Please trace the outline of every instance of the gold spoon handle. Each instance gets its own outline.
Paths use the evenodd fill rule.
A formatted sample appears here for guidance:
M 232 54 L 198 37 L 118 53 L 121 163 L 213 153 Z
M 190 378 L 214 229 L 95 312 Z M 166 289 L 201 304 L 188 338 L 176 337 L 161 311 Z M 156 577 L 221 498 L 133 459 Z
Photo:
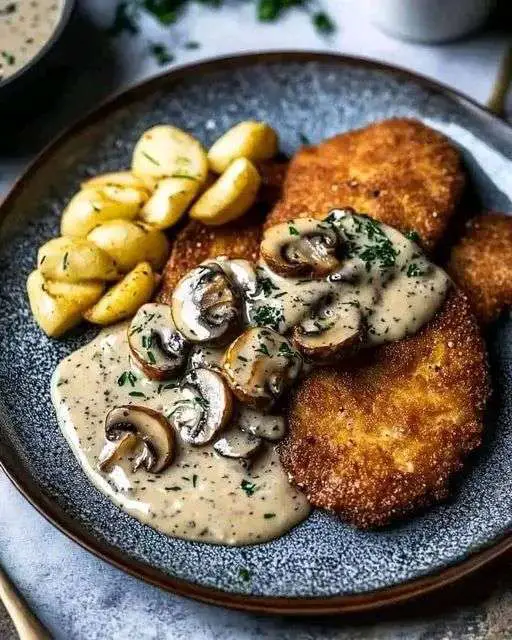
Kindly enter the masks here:
M 510 47 L 506 53 L 501 63 L 495 83 L 490 97 L 487 103 L 488 108 L 496 114 L 496 115 L 501 116 L 504 114 L 506 98 L 512 81 L 512 47 Z
M 20 639 L 21 640 L 52 640 L 49 633 L 30 610 L 25 602 L 7 576 L 4 571 L 0 568 L 0 598 L 3 603 L 13 622 Z

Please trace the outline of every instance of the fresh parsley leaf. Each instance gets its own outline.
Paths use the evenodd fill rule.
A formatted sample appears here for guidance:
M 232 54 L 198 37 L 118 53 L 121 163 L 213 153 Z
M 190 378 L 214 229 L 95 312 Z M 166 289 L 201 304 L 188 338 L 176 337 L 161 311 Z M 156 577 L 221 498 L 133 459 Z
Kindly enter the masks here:
M 257 489 L 257 485 L 247 480 L 243 479 L 240 485 L 242 489 L 246 494 L 249 497 L 253 495 Z
M 159 66 L 163 66 L 170 63 L 174 61 L 174 55 L 170 53 L 165 45 L 161 43 L 152 43 L 150 46 L 150 52 L 153 56 L 159 65 Z
M 336 25 L 327 13 L 321 11 L 316 13 L 312 16 L 312 20 L 315 27 L 318 32 L 324 35 L 328 35 L 333 33 L 336 29 Z

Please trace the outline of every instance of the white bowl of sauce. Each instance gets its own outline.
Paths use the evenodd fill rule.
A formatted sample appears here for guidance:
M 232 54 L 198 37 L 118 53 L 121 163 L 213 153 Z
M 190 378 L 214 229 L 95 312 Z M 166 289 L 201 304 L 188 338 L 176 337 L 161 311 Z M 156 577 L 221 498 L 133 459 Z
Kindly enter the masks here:
M 0 91 L 7 85 L 11 85 L 41 62 L 58 40 L 69 20 L 74 4 L 74 0 L 0 0 Z

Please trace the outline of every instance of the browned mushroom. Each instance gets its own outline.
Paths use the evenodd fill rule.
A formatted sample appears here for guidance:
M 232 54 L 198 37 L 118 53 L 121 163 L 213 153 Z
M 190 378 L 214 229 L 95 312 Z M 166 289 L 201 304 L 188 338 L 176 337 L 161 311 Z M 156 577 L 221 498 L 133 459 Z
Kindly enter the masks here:
M 144 406 L 130 405 L 123 405 L 112 409 L 107 415 L 105 421 L 105 435 L 107 443 L 100 455 L 98 465 L 101 470 L 105 471 L 122 458 L 128 456 L 133 457 L 132 470 L 137 471 L 140 467 L 151 473 L 158 473 L 162 471 L 171 463 L 175 453 L 175 442 L 174 431 L 166 418 L 161 414 Z
M 132 355 L 145 375 L 150 379 L 159 380 L 165 380 L 175 374 L 185 366 L 190 345 L 176 329 L 173 321 L 170 307 L 164 304 L 150 303 L 141 307 L 134 317 L 128 329 L 128 341 Z
M 215 371 L 203 368 L 198 368 L 189 372 L 183 380 L 182 385 L 183 397 L 175 403 L 169 414 L 169 418 L 180 434 L 183 440 L 194 445 L 202 445 L 211 441 L 215 435 L 225 427 L 232 415 L 233 405 L 232 395 L 228 386 L 222 377 Z
M 275 273 L 285 277 L 306 276 L 322 277 L 330 273 L 340 266 L 341 262 L 340 256 L 341 248 L 339 235 L 332 226 L 324 222 L 311 218 L 301 218 L 282 223 L 269 228 L 265 231 L 261 245 L 261 256 L 271 270 Z
M 302 367 L 302 358 L 291 345 L 289 341 L 278 333 L 268 328 L 252 328 L 247 330 L 241 335 L 228 347 L 223 360 L 223 367 L 224 373 L 233 392 L 243 403 L 265 410 L 271 407 L 280 396 L 293 382 L 299 374 Z

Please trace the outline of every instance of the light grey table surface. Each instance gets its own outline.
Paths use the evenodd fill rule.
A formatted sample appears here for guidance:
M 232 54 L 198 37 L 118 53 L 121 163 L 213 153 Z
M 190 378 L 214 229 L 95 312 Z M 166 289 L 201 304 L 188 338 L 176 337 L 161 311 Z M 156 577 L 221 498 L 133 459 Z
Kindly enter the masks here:
M 472 580 L 416 605 L 383 614 L 346 619 L 298 619 L 270 618 L 228 611 L 169 595 L 125 574 L 87 553 L 48 523 L 17 492 L 0 471 L 0 561 L 38 615 L 56 637 L 68 640 L 120 639 L 255 640 L 260 638 L 301 639 L 435 639 L 466 638 L 473 640 L 512 638 L 512 557 L 505 558 Z M 62 68 L 63 90 L 55 107 L 18 126 L 13 144 L 0 143 L 0 196 L 9 186 L 38 150 L 65 125 L 85 112 L 106 95 L 160 70 L 147 54 L 148 42 L 165 42 L 176 54 L 178 63 L 224 54 L 261 49 L 319 49 L 371 57 L 411 68 L 449 84 L 483 103 L 488 98 L 508 36 L 493 29 L 466 40 L 441 47 L 418 46 L 393 40 L 368 25 L 354 0 L 325 0 L 324 5 L 337 17 L 339 32 L 327 41 L 315 34 L 306 16 L 296 13 L 275 25 L 259 25 L 254 21 L 252 5 L 229 0 L 221 11 L 213 11 L 195 4 L 178 25 L 164 31 L 148 20 L 138 38 L 123 37 L 114 41 L 105 36 L 104 29 L 111 19 L 114 2 L 81 0 L 73 37 L 75 50 L 74 68 Z M 16 637 L 10 622 L 0 606 L 0 640 L 9 640 Z M 190 52 L 182 46 L 189 40 L 201 42 L 201 48 Z

